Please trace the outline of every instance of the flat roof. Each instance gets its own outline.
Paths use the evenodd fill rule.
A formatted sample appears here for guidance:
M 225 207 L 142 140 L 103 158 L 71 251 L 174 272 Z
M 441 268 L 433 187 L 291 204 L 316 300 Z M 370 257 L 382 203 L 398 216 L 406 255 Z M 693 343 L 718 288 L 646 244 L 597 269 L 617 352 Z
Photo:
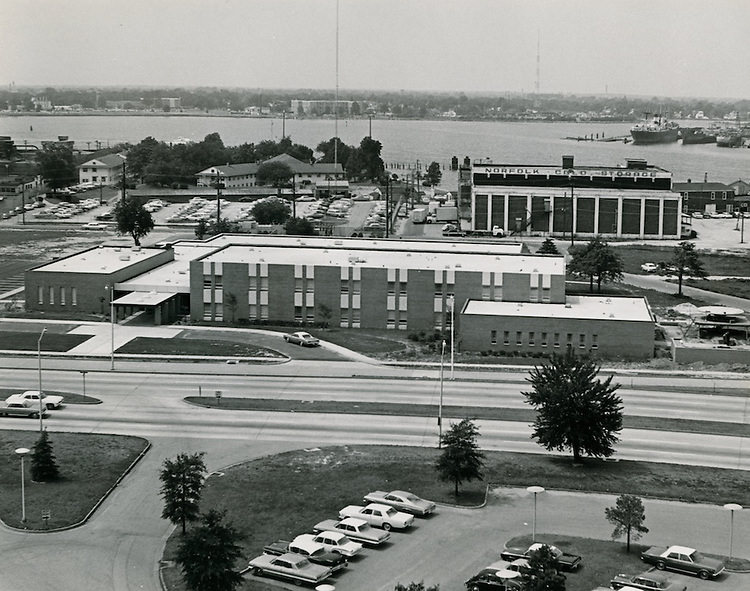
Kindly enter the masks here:
M 405 250 L 401 251 L 354 249 L 339 247 L 329 248 L 296 246 L 291 253 L 289 247 L 268 246 L 256 247 L 245 245 L 230 245 L 207 256 L 201 260 L 212 262 L 229 262 L 327 266 L 347 268 L 352 267 L 394 269 L 437 270 L 516 273 L 536 273 L 552 275 L 564 275 L 565 271 L 564 257 L 511 254 L 491 254 L 479 252 L 447 252 L 435 250 Z
M 142 248 L 135 250 L 129 247 L 100 245 L 99 247 L 83 251 L 38 267 L 33 271 L 54 272 L 87 273 L 110 274 L 128 267 L 135 263 L 144 261 L 164 253 L 162 248 Z
M 655 322 L 644 297 L 629 298 L 621 297 L 583 296 L 566 296 L 566 304 L 558 303 L 499 302 L 495 301 L 469 300 L 462 313 L 468 315 L 529 317 L 593 320 L 614 320 L 640 322 Z
M 121 291 L 129 291 L 148 292 L 153 291 L 173 293 L 190 293 L 190 261 L 204 256 L 216 250 L 216 247 L 194 242 L 176 242 L 173 246 L 174 260 L 128 280 L 116 284 L 115 289 Z
M 158 293 L 155 291 L 150 291 L 148 292 L 132 292 L 114 300 L 113 304 L 128 305 L 133 305 L 154 306 L 162 303 L 171 298 L 175 294 L 171 293 Z

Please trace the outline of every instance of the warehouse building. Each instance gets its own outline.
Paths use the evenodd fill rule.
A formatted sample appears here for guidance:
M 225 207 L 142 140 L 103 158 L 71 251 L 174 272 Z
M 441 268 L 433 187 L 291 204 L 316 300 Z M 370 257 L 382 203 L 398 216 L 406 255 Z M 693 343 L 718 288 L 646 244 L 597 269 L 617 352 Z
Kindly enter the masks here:
M 625 166 L 575 166 L 573 156 L 563 156 L 562 166 L 537 166 L 494 164 L 487 161 L 473 162 L 471 174 L 472 193 L 471 198 L 472 229 L 490 230 L 497 225 L 509 234 L 588 238 L 598 235 L 603 237 L 652 238 L 676 239 L 681 237 L 681 194 L 672 192 L 672 176 L 670 172 L 648 164 L 643 160 L 629 159 Z

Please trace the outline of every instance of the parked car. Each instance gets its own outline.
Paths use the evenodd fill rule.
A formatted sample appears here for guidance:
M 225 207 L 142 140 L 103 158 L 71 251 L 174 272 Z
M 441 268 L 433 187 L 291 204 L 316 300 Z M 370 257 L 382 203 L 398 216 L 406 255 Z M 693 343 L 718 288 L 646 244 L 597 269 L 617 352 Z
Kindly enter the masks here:
M 286 342 L 303 346 L 314 347 L 320 345 L 320 341 L 316 338 L 306 332 L 297 332 L 289 334 L 284 334 L 283 337 Z
M 655 263 L 650 262 L 646 262 L 640 266 L 643 271 L 648 273 L 652 273 L 656 272 L 659 268 L 659 266 Z
M 296 584 L 306 583 L 311 584 L 318 584 L 333 574 L 330 568 L 310 562 L 307 558 L 298 554 L 288 553 L 279 556 L 275 556 L 268 554 L 263 554 L 249 561 L 248 567 L 254 576 L 272 576 L 292 581 Z
M 320 522 L 312 528 L 317 533 L 325 531 L 339 532 L 344 534 L 352 540 L 367 544 L 378 545 L 390 539 L 390 532 L 377 530 L 361 519 L 349 517 L 338 521 L 331 519 Z
M 466 581 L 465 584 L 467 591 L 520 591 L 522 588 L 522 584 L 519 579 L 518 573 L 487 567 Z
M 337 531 L 324 531 L 314 536 L 313 541 L 322 545 L 328 550 L 342 555 L 347 557 L 351 557 L 360 553 L 363 547 L 361 543 L 353 541 L 344 534 Z
M 380 491 L 375 491 L 368 494 L 364 497 L 364 501 L 389 505 L 400 511 L 424 517 L 434 512 L 436 507 L 435 503 L 423 499 L 410 492 L 395 490 L 390 492 Z
M 555 546 L 547 545 L 557 560 L 558 569 L 566 571 L 573 571 L 580 567 L 582 559 L 581 556 L 565 553 Z M 501 552 L 501 559 L 512 562 L 520 558 L 528 558 L 530 554 L 546 544 L 536 543 L 530 546 L 526 549 L 518 548 L 508 548 Z
M 611 589 L 618 590 L 626 588 L 648 591 L 687 591 L 687 586 L 672 580 L 662 572 L 649 570 L 638 575 L 619 574 L 614 577 L 610 583 Z
M 661 547 L 652 547 L 642 553 L 641 558 L 644 562 L 654 565 L 660 570 L 672 570 L 696 575 L 703 579 L 714 578 L 723 572 L 726 564 L 721 560 L 704 556 L 691 547 L 673 545 L 667 548 Z
M 114 220 L 114 216 L 112 212 L 105 212 L 95 216 L 96 221 L 97 220 L 104 221 Z
M 397 511 L 393 506 L 371 503 L 366 506 L 350 505 L 339 511 L 339 518 L 355 517 L 363 520 L 375 527 L 379 527 L 389 531 L 393 528 L 400 529 L 404 529 L 411 526 L 415 516 Z
M 20 400 L 0 403 L 0 416 L 20 416 L 34 419 L 39 418 L 40 412 L 38 405 L 32 403 L 27 401 Z M 42 409 L 42 416 L 47 417 L 47 409 Z
M 83 225 L 81 229 L 94 230 L 105 230 L 108 228 L 107 224 L 106 224 L 102 222 L 90 222 Z
M 37 407 L 39 406 L 40 392 L 35 390 L 31 390 L 9 396 L 6 400 L 6 402 L 27 401 L 35 403 Z M 64 400 L 64 396 L 46 394 L 42 391 L 41 396 L 43 405 L 48 409 L 59 409 Z
M 301 555 L 307 558 L 310 562 L 328 567 L 334 572 L 346 567 L 348 564 L 346 557 L 341 554 L 327 550 L 323 544 L 315 541 L 315 536 L 308 534 L 298 535 L 292 542 L 280 540 L 264 547 L 264 553 L 275 555 L 281 555 L 288 552 Z

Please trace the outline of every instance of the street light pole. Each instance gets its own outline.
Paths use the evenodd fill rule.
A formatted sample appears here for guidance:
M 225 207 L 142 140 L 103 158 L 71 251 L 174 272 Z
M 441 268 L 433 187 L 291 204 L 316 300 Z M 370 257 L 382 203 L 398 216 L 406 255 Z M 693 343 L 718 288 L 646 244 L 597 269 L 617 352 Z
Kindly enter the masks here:
M 533 493 L 534 497 L 533 523 L 532 532 L 532 543 L 536 542 L 535 541 L 536 527 L 537 505 L 537 495 L 545 491 L 544 487 L 538 486 L 529 486 L 526 491 Z
M 730 522 L 729 551 L 728 562 L 732 561 L 733 551 L 733 522 L 734 512 L 743 509 L 743 507 L 736 503 L 727 503 L 722 507 L 730 511 Z
M 441 344 L 440 372 L 440 393 L 439 398 L 438 419 L 439 435 L 438 448 L 441 449 L 442 445 L 442 419 L 443 397 L 443 371 L 444 365 L 443 363 L 446 343 L 444 339 Z
M 450 379 L 453 380 L 454 378 L 454 345 L 455 335 L 454 322 L 455 316 L 454 311 L 455 303 L 455 299 L 454 295 L 450 295 L 450 316 L 451 326 L 450 337 L 451 347 L 450 356 L 451 372 Z
M 38 382 L 39 404 L 39 423 L 40 435 L 43 431 L 43 421 L 42 378 L 41 351 L 41 342 L 46 330 L 44 327 L 38 339 Z
M 110 370 L 115 370 L 114 357 L 114 284 L 105 286 L 105 290 L 109 293 L 110 305 L 111 342 L 110 365 Z
M 24 447 L 15 449 L 15 453 L 19 455 L 21 460 L 21 490 L 22 512 L 22 523 L 26 523 L 25 498 L 25 477 L 24 460 L 24 456 L 31 451 L 27 448 L 22 448 Z

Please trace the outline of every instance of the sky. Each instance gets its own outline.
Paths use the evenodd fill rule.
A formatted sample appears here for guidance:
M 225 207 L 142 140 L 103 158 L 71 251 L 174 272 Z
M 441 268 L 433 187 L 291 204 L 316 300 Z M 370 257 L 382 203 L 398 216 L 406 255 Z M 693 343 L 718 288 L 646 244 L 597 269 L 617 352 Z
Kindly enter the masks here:
M 750 0 L 359 0 L 338 0 L 338 80 L 340 89 L 411 90 L 463 92 L 534 92 L 537 81 L 537 54 L 539 55 L 539 92 L 687 97 L 750 98 Z M 23 86 L 212 86 L 220 87 L 333 89 L 336 85 L 336 0 L 0 0 L 0 84 Z

